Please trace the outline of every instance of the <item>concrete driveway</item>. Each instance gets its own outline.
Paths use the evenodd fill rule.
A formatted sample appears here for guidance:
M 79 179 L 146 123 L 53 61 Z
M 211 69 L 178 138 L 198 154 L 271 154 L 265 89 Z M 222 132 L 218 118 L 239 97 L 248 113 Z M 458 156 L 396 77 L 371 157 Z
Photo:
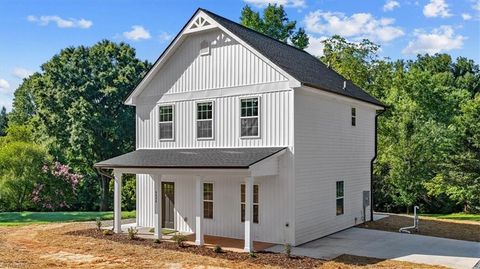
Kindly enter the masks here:
M 389 259 L 436 265 L 441 265 L 454 268 L 466 268 L 470 269 L 480 262 L 480 243 L 418 235 L 389 232 L 359 228 L 351 228 L 332 235 L 292 248 L 292 254 L 327 259 L 333 259 L 339 255 L 346 254 L 384 259 Z M 275 252 L 283 252 L 283 246 L 278 245 L 268 249 Z

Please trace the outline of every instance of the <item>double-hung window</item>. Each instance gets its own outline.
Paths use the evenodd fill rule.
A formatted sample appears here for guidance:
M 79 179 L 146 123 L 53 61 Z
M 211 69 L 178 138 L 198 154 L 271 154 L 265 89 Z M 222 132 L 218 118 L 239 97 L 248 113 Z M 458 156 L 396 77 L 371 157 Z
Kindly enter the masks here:
M 253 223 L 259 223 L 259 186 L 257 185 L 253 185 Z M 241 184 L 241 221 L 244 222 L 245 220 L 246 198 L 246 188 L 245 184 Z
M 209 219 L 213 219 L 213 192 L 213 187 L 214 189 L 213 183 L 204 183 L 203 186 L 203 210 L 204 218 Z
M 344 214 L 344 181 L 337 181 L 336 184 L 336 215 L 340 215 Z
M 351 109 L 351 124 L 352 126 L 356 126 L 356 109 L 357 108 L 353 107 Z
M 213 137 L 213 102 L 200 102 L 202 103 L 197 103 L 197 138 L 208 139 L 214 138 Z
M 160 106 L 159 109 L 159 139 L 162 140 L 173 140 L 174 138 L 174 109 L 172 105 L 166 105 L 164 106 Z
M 241 124 L 241 137 L 259 137 L 259 98 L 247 98 L 245 99 L 241 99 L 241 118 L 240 116 Z

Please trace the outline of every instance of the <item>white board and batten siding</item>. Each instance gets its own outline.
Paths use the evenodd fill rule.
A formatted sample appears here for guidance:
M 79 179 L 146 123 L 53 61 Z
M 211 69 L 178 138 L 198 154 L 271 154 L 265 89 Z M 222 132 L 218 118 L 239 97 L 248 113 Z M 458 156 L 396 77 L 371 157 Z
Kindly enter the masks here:
M 363 222 L 363 191 L 370 191 L 370 162 L 374 155 L 375 132 L 374 119 L 377 111 L 372 107 L 353 100 L 332 98 L 319 92 L 313 92 L 302 89 L 295 91 L 295 234 L 295 245 L 316 239 Z M 344 214 L 336 216 L 336 181 L 344 181 Z M 351 125 L 351 107 L 356 107 L 356 127 Z M 366 218 L 370 218 L 370 208 L 367 207 Z
M 162 67 L 136 100 L 136 123 L 137 149 L 160 148 L 209 148 L 260 147 L 291 147 L 293 143 L 293 91 L 289 86 L 287 78 L 248 49 L 220 31 L 217 30 L 196 34 L 186 39 Z M 253 224 L 254 240 L 283 243 L 294 235 L 290 228 L 284 226 L 286 222 L 293 222 L 290 208 L 294 204 L 289 200 L 290 178 L 293 170 L 292 154 L 286 154 L 280 158 L 281 162 L 279 176 L 257 178 L 255 184 L 259 184 L 260 194 L 260 224 Z M 214 220 L 205 219 L 205 234 L 239 238 L 244 238 L 244 225 L 240 219 L 240 185 L 244 182 L 244 178 L 226 175 L 224 176 L 206 177 L 205 182 L 214 182 Z M 180 231 L 195 232 L 195 180 L 193 176 L 162 175 L 162 181 L 175 182 L 175 228 Z M 150 227 L 154 224 L 153 179 L 160 175 L 137 175 L 137 225 Z M 258 97 L 260 102 L 260 138 L 244 139 L 240 138 L 240 100 L 247 97 Z M 196 138 L 196 103 L 202 101 L 214 101 L 214 138 L 209 140 L 200 140 Z M 175 117 L 174 127 L 175 139 L 171 141 L 159 141 L 158 136 L 158 107 L 162 104 L 173 104 Z M 204 39 L 210 43 L 210 55 L 203 56 L 199 54 L 200 44 Z

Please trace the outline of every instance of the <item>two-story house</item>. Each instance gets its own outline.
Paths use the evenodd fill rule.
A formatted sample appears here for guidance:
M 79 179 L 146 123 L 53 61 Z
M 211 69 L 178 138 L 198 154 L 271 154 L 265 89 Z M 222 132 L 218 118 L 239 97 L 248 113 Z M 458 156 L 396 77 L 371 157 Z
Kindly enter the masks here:
M 112 169 L 115 178 L 114 209 L 114 231 L 120 232 L 122 173 L 136 174 L 136 226 L 155 228 L 155 237 L 161 238 L 161 226 L 195 234 L 196 244 L 203 245 L 205 234 L 245 240 L 245 252 L 253 249 L 253 240 L 274 243 L 298 245 L 327 235 L 371 219 L 371 166 L 376 154 L 376 113 L 385 107 L 371 96 L 306 52 L 247 28 L 204 9 L 198 9 L 126 100 L 124 104 L 136 107 L 136 151 L 95 164 L 98 169 Z

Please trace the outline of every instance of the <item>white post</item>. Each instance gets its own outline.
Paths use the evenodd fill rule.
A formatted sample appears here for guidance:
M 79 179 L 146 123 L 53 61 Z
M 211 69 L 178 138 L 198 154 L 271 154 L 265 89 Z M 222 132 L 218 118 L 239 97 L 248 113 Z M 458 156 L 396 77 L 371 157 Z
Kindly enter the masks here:
M 244 225 L 245 223 L 244 248 L 245 252 L 249 252 L 254 251 L 253 246 L 252 228 L 253 214 L 253 184 L 254 178 L 252 177 L 246 177 L 245 180 L 245 220 Z
M 121 214 L 122 184 L 122 173 L 119 172 L 114 170 L 114 232 L 117 233 L 121 233 Z
M 198 247 L 204 245 L 203 219 L 203 180 L 201 176 L 197 176 L 196 179 L 196 227 L 195 232 L 196 238 L 195 243 Z
M 162 197 L 162 180 L 161 176 L 157 176 L 159 177 L 154 179 L 154 193 L 155 191 L 154 198 L 155 213 L 154 226 L 155 224 L 154 231 L 154 238 L 159 240 L 162 239 Z

